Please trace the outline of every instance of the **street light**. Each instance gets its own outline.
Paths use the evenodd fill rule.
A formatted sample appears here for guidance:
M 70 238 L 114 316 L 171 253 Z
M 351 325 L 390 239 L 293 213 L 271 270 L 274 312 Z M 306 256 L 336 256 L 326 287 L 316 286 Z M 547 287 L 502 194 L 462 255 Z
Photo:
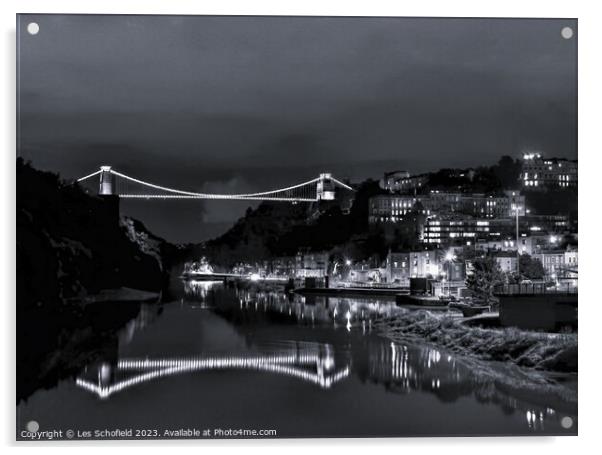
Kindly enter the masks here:
M 456 255 L 454 254 L 452 250 L 451 250 L 446 253 L 445 257 L 445 261 L 446 263 L 444 267 L 444 273 L 445 277 L 442 280 L 442 290 L 444 293 L 445 287 L 445 283 L 446 281 L 451 279 L 451 275 L 450 270 L 451 265 L 450 264 L 456 259 Z M 449 295 L 451 291 L 451 287 L 448 282 L 448 295 Z
M 522 207 L 516 204 L 512 204 L 512 207 L 515 213 L 516 219 L 516 241 L 517 263 L 517 276 L 520 284 L 520 259 L 519 236 L 519 213 L 521 208 Z

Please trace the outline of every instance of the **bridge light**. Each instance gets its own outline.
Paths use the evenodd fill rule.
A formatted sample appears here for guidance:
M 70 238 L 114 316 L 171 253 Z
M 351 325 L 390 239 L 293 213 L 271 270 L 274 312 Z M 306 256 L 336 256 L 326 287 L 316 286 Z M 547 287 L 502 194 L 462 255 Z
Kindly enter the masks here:
M 354 191 L 350 186 L 336 179 L 329 173 L 323 173 L 317 178 L 288 187 L 253 193 L 235 194 L 216 194 L 200 193 L 171 188 L 138 179 L 121 173 L 106 165 L 101 165 L 98 170 L 76 180 L 81 182 L 100 174 L 100 180 L 99 195 L 111 195 L 116 194 L 118 179 L 122 182 L 122 179 L 135 184 L 145 190 L 149 188 L 160 191 L 160 194 L 140 194 L 136 192 L 130 192 L 126 194 L 119 194 L 119 197 L 145 199 L 202 199 L 272 201 L 288 201 L 293 203 L 302 202 L 312 202 L 318 200 L 335 200 L 335 190 L 337 186 L 347 190 Z M 313 185 L 316 185 L 316 196 L 313 196 Z

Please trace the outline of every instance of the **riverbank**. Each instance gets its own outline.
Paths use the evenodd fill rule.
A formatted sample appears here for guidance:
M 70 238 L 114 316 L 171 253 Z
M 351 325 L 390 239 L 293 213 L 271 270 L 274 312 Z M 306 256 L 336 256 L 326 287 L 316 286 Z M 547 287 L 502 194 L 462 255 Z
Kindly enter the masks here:
M 440 346 L 454 353 L 476 357 L 485 360 L 511 362 L 519 366 L 554 372 L 576 373 L 578 361 L 577 334 L 555 334 L 527 331 L 511 328 L 486 328 L 467 326 L 458 319 L 443 315 L 435 315 L 426 311 L 407 311 L 388 318 L 384 318 L 374 322 L 373 326 L 384 336 L 394 341 L 406 341 L 410 338 L 419 338 Z

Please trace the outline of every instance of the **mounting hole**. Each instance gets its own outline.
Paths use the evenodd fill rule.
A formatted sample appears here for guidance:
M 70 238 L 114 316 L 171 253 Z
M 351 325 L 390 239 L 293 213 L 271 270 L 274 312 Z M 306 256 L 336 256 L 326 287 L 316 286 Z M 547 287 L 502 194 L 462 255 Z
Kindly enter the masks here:
M 562 28 L 561 32 L 561 36 L 565 39 L 571 39 L 573 36 L 573 30 L 571 27 L 565 26 L 567 27 Z
M 566 416 L 561 419 L 561 426 L 566 429 L 570 429 L 573 425 L 573 420 L 571 417 L 567 416 Z
M 27 30 L 30 35 L 37 35 L 39 32 L 39 28 L 40 30 L 39 24 L 35 22 L 32 22 L 27 25 Z

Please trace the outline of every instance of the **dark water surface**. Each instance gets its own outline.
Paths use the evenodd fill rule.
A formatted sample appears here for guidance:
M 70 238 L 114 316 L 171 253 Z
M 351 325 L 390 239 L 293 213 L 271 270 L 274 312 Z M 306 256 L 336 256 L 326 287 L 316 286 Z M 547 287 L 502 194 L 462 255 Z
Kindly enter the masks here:
M 139 315 L 120 331 L 115 358 L 93 361 L 74 378 L 63 380 L 50 390 L 39 390 L 17 406 L 18 438 L 24 437 L 22 431 L 32 419 L 39 423 L 40 430 L 84 431 L 105 430 L 133 430 L 124 437 L 147 436 L 166 437 L 165 430 L 210 430 L 212 436 L 220 436 L 217 430 L 275 430 L 277 437 L 461 435 L 520 435 L 575 434 L 577 426 L 576 406 L 542 388 L 534 389 L 484 376 L 474 362 L 421 343 L 397 344 L 376 335 L 371 322 L 374 317 L 398 311 L 392 301 L 372 299 L 316 298 L 308 301 L 298 295 L 291 299 L 282 292 L 226 288 L 219 282 L 186 283 L 172 303 L 142 305 Z M 568 389 L 576 388 L 576 377 L 563 378 Z

